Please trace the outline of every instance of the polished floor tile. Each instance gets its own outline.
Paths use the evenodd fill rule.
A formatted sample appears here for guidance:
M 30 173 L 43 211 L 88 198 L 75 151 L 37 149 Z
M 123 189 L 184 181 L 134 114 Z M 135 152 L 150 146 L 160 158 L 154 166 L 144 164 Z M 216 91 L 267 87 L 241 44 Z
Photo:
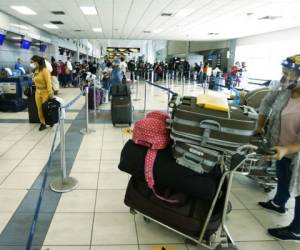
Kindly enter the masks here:
M 125 189 L 127 186 L 129 179 L 128 175 L 124 173 L 109 173 L 103 172 L 105 173 L 101 173 L 100 176 L 98 185 L 98 189 Z
M 134 220 L 134 216 L 128 213 L 96 213 L 95 216 L 94 226 L 93 233 L 92 245 L 104 244 L 109 245 L 114 244 L 118 245 L 119 244 L 137 244 L 137 238 Z
M 43 245 L 70 245 L 70 243 L 73 245 L 89 245 L 90 243 L 91 234 L 93 217 L 93 213 L 55 213 L 55 214 Z
M 97 195 L 96 212 L 129 212 L 129 208 L 124 204 L 125 190 L 116 190 L 100 189 Z
M 0 188 L 0 212 L 14 212 L 18 207 L 20 203 L 25 196 L 27 192 L 26 190 L 9 190 L 5 189 L 1 190 Z

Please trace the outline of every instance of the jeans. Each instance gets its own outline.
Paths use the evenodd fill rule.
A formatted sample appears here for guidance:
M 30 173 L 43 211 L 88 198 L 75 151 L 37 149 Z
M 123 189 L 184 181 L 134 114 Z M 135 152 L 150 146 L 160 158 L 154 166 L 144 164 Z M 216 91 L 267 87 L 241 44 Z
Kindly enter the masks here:
M 273 200 L 275 204 L 281 206 L 285 206 L 290 197 L 289 187 L 292 173 L 290 167 L 291 163 L 291 159 L 285 158 L 281 160 L 276 162 L 276 172 L 278 180 L 277 191 L 275 196 Z M 290 225 L 291 231 L 297 234 L 300 234 L 300 196 L 299 196 L 295 198 L 295 205 L 294 218 L 291 224 Z

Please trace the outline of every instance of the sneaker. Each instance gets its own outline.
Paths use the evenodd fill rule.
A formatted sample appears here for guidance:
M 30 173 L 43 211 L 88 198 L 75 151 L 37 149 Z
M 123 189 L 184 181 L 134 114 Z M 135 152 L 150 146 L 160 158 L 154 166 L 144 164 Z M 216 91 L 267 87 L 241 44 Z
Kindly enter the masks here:
M 286 214 L 287 210 L 285 207 L 279 206 L 274 203 L 273 200 L 269 200 L 268 202 L 258 202 L 258 205 L 264 208 L 269 210 L 270 211 L 276 212 L 277 214 L 284 215 Z
M 291 231 L 289 225 L 288 227 L 276 228 L 268 229 L 268 232 L 269 234 L 277 239 L 287 241 L 293 241 L 299 243 L 300 243 L 300 234 L 298 235 L 294 233 Z
M 39 131 L 42 131 L 46 129 L 47 128 L 45 124 L 41 124 L 39 128 Z

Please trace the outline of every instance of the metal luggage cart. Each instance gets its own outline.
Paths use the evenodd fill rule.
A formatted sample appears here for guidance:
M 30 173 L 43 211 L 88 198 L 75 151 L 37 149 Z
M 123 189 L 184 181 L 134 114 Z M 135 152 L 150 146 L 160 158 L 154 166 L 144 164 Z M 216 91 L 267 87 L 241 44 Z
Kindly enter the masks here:
M 248 151 L 247 149 L 248 154 L 243 154 L 245 146 L 237 151 L 235 154 L 230 157 L 230 165 L 226 165 L 225 155 L 221 162 L 223 171 L 221 178 L 218 185 L 217 191 L 212 202 L 206 218 L 202 228 L 200 232 L 199 237 L 192 236 L 185 233 L 181 232 L 162 222 L 157 219 L 153 218 L 146 214 L 142 212 L 137 208 L 130 208 L 130 212 L 133 214 L 140 214 L 144 217 L 144 221 L 148 223 L 148 222 L 152 221 L 157 223 L 173 231 L 178 234 L 183 236 L 188 244 L 198 245 L 202 247 L 201 249 L 212 250 L 236 250 L 238 249 L 225 224 L 226 216 L 228 212 L 229 199 L 232 183 L 233 177 L 235 173 L 240 173 L 244 175 L 248 174 L 250 170 L 249 168 L 249 164 L 244 165 L 245 161 L 250 162 L 254 159 L 255 152 L 255 148 L 250 145 Z M 222 216 L 218 231 L 214 234 L 209 237 L 209 239 L 205 238 L 205 234 L 211 218 L 215 209 L 220 196 L 225 189 L 224 199 L 222 209 Z M 213 241 L 218 234 L 220 235 L 221 243 L 216 247 L 212 246 Z

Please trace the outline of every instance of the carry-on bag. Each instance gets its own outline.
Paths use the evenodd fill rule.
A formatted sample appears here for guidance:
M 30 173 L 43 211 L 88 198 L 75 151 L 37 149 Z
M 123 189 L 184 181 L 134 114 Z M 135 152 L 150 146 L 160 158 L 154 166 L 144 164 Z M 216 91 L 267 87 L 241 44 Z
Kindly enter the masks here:
M 39 117 L 38 116 L 38 112 L 35 99 L 35 95 L 34 94 L 29 96 L 28 95 L 27 102 L 28 110 L 29 122 L 32 123 L 40 123 Z
M 101 103 L 102 105 L 103 95 L 103 91 L 100 90 L 102 89 L 96 88 L 98 87 L 94 88 L 94 86 L 91 86 L 89 87 L 88 100 L 89 98 L 88 103 L 89 109 L 93 110 L 94 108 L 95 103 L 94 98 L 96 98 L 96 107 L 100 105 Z M 95 90 L 95 94 L 94 95 L 94 90 Z
M 175 142 L 179 141 L 196 145 L 229 151 L 235 151 L 238 147 L 249 143 L 254 132 L 256 124 L 256 120 L 244 114 L 243 110 L 238 107 L 230 107 L 230 112 L 217 111 L 203 108 L 196 105 L 196 97 L 183 97 L 177 106 L 173 101 L 171 107 L 173 107 L 171 126 L 171 137 Z
M 61 105 L 61 103 L 54 98 L 50 99 L 48 99 L 44 104 L 43 102 L 42 108 L 45 119 L 46 124 L 52 126 L 57 123 L 58 123 L 59 119 L 59 109 Z
M 131 97 L 129 96 L 112 96 L 111 103 L 111 115 L 112 123 L 115 127 L 116 124 L 129 124 L 129 126 L 131 126 L 132 120 L 132 106 Z

